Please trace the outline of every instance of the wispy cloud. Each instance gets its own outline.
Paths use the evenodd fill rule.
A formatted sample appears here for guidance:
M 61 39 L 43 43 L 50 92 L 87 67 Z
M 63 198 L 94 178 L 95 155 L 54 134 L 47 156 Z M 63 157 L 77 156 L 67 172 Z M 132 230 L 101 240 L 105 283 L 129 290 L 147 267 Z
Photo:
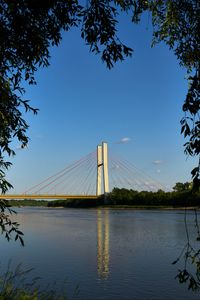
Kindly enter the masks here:
M 154 160 L 153 163 L 155 165 L 159 165 L 163 163 L 163 161 L 161 160 Z
M 160 169 L 156 169 L 156 173 L 159 173 L 157 174 L 161 173 L 161 170 Z
M 115 142 L 118 144 L 122 144 L 127 143 L 131 141 L 131 138 L 129 137 L 125 137 L 121 138 L 119 141 Z

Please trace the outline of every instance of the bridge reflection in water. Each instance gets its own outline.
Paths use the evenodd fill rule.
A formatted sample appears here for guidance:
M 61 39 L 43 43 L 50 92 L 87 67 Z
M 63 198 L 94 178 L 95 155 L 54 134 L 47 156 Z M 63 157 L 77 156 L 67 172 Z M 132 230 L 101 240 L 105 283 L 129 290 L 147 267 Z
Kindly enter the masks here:
M 101 278 L 105 279 L 108 277 L 109 273 L 109 263 L 110 259 L 109 248 L 109 242 L 110 237 L 109 228 L 109 210 L 98 209 L 97 212 L 97 261 L 98 273 Z

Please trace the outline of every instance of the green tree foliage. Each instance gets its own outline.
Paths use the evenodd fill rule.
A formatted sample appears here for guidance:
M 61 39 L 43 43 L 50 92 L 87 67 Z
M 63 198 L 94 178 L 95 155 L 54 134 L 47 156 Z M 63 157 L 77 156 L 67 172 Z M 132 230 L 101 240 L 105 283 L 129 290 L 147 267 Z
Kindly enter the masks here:
M 159 189 L 157 192 L 141 191 L 140 192 L 130 189 L 130 190 L 123 188 L 114 188 L 108 195 L 108 205 L 127 205 L 131 206 L 151 208 L 153 206 L 158 208 L 163 206 L 170 207 L 192 207 L 190 206 L 199 207 L 200 205 L 200 193 L 193 193 L 193 191 L 188 189 L 179 189 L 175 191 L 169 192 L 165 192 Z M 185 185 L 180 183 L 174 185 L 182 188 Z
M 188 191 L 192 188 L 192 184 L 188 182 L 185 183 L 177 182 L 173 188 L 174 191 L 177 192 L 181 192 Z
M 200 208 L 200 193 L 195 193 L 191 190 L 186 190 L 167 192 L 160 190 L 156 192 L 144 191 L 138 191 L 130 189 L 122 188 L 115 188 L 111 192 L 107 194 L 106 202 L 103 195 L 95 199 L 69 199 L 49 201 L 48 204 L 49 207 L 83 207 L 108 206 L 130 206 L 140 208 L 151 208 L 172 207 L 176 208 L 193 207 Z
M 151 18 L 153 27 L 152 45 L 163 42 L 174 52 L 181 66 L 186 68 L 190 85 L 183 106 L 184 116 L 181 122 L 183 135 L 188 138 L 184 148 L 187 155 L 200 155 L 200 142 L 199 133 L 200 125 L 199 114 L 200 74 L 199 70 L 200 52 L 200 37 L 199 33 L 200 23 L 200 13 L 199 0 L 90 0 L 86 1 L 70 0 L 45 0 L 41 1 L 35 0 L 1 0 L 0 5 L 0 190 L 3 194 L 12 186 L 6 181 L 5 171 L 10 165 L 6 157 L 16 154 L 10 145 L 14 138 L 18 139 L 22 147 L 26 146 L 28 142 L 27 132 L 28 126 L 23 116 L 23 112 L 31 111 L 36 115 L 37 109 L 31 107 L 28 100 L 24 98 L 23 82 L 25 81 L 30 84 L 36 84 L 34 75 L 38 68 L 48 66 L 50 57 L 49 48 L 54 45 L 58 46 L 61 41 L 63 31 L 67 31 L 75 27 L 79 27 L 81 36 L 94 54 L 99 54 L 108 68 L 112 68 L 116 62 L 121 61 L 132 55 L 133 50 L 121 42 L 117 34 L 117 26 L 119 14 L 127 12 L 127 17 L 134 23 L 138 23 L 142 15 L 147 12 Z M 200 168 L 199 163 L 192 173 L 194 180 L 194 186 L 199 184 Z M 5 224 L 4 219 L 4 211 L 2 211 L 1 225 Z M 5 208 L 3 201 L 0 207 Z

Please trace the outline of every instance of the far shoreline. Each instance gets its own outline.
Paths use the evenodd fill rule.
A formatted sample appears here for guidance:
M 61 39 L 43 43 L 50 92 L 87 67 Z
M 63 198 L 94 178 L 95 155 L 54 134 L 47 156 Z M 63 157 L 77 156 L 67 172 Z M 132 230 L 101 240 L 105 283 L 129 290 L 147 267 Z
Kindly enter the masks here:
M 96 206 L 80 207 L 76 206 L 72 207 L 59 206 L 55 206 L 51 207 L 52 206 L 28 205 L 13 205 L 12 208 L 25 208 L 23 207 L 30 208 L 39 208 L 58 209 L 102 209 L 119 209 L 123 210 L 127 209 L 134 210 L 173 210 L 182 210 L 180 211 L 187 210 L 191 210 L 189 211 L 196 210 L 200 210 L 200 207 L 198 206 L 190 206 L 186 207 L 180 206 L 182 207 L 163 206 L 146 206 L 140 205 L 142 206 L 126 205 L 104 205 Z

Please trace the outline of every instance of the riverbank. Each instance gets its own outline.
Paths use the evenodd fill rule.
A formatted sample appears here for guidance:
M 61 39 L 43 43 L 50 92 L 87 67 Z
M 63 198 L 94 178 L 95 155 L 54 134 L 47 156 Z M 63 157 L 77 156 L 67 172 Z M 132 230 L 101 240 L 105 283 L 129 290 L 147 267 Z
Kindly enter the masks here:
M 48 203 L 48 207 L 54 207 L 59 206 L 75 208 L 78 207 L 85 208 L 101 206 L 102 207 L 129 207 L 150 209 L 161 208 L 178 208 L 193 207 L 197 208 L 200 207 L 200 193 L 193 193 L 192 191 L 178 192 L 163 192 L 165 191 L 152 192 L 142 191 L 140 192 L 132 190 L 114 188 L 113 191 L 106 195 L 106 200 L 102 195 L 97 199 L 76 199 L 56 200 L 52 201 Z
M 114 190 L 107 195 L 106 200 L 103 195 L 95 199 L 79 198 L 56 200 L 49 201 L 43 200 L 23 199 L 25 200 L 9 200 L 8 205 L 15 207 L 23 206 L 40 207 L 52 207 L 59 208 L 57 207 L 70 208 L 91 208 L 95 207 L 120 208 L 149 209 L 184 209 L 185 207 L 189 209 L 200 208 L 200 193 L 193 193 L 192 191 L 176 192 L 163 192 L 165 191 L 152 192 L 142 191 L 140 192 L 132 190 L 122 189 L 115 188 Z
M 33 207 L 47 207 L 49 201 L 43 200 L 36 200 L 28 199 L 24 199 L 22 200 L 7 200 L 8 205 L 10 205 L 12 207 L 30 207 L 28 206 Z
M 71 206 L 71 207 L 64 205 L 56 205 L 58 204 L 51 205 L 47 205 L 50 203 L 46 201 L 45 205 L 40 205 L 40 203 L 37 203 L 33 205 L 23 204 L 23 199 L 21 205 L 17 204 L 19 203 L 13 203 L 15 204 L 11 206 L 14 208 L 23 207 L 32 208 L 30 207 L 41 208 L 45 208 L 54 209 L 52 208 L 58 209 L 77 208 L 84 208 L 91 209 L 95 208 L 104 209 L 117 209 L 124 210 L 128 209 L 135 210 L 183 210 L 187 209 L 188 210 L 192 210 L 197 209 L 195 210 L 200 210 L 200 206 L 174 206 L 176 207 L 168 206 L 156 206 L 132 205 L 111 205 L 87 206 Z

